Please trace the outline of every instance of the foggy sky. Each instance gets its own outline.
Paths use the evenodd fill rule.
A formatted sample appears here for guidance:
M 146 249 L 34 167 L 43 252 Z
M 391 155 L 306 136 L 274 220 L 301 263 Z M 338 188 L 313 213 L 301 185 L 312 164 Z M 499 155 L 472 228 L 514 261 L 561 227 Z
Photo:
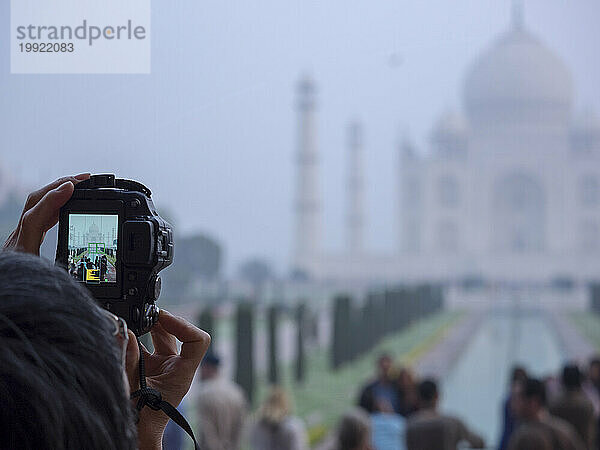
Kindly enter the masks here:
M 216 237 L 225 245 L 228 270 L 249 256 L 263 256 L 276 263 L 280 272 L 287 268 L 291 248 L 295 137 L 295 85 L 301 74 L 309 73 L 318 84 L 318 136 L 321 155 L 321 187 L 328 248 L 339 248 L 343 241 L 345 126 L 354 117 L 364 122 L 368 218 L 367 246 L 378 249 L 397 245 L 396 176 L 398 138 L 406 130 L 423 149 L 435 118 L 447 108 L 460 109 L 463 74 L 474 57 L 510 25 L 510 2 L 506 0 L 404 1 L 306 0 L 234 2 L 228 1 L 152 1 L 152 75 L 10 75 L 9 38 L 9 0 L 0 2 L 0 117 L 0 164 L 19 175 L 26 186 L 37 186 L 61 175 L 82 172 L 114 172 L 123 177 L 138 179 L 153 189 L 156 206 L 168 208 L 180 235 L 199 229 Z M 525 0 L 525 24 L 566 62 L 574 78 L 576 108 L 591 106 L 600 114 L 600 41 L 598 1 Z

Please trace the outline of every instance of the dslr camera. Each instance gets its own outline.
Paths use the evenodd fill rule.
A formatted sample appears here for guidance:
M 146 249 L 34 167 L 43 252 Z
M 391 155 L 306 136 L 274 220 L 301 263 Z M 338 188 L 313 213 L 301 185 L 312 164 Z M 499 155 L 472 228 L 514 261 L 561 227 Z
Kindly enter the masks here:
M 126 320 L 128 326 L 138 336 L 147 333 L 158 319 L 159 310 L 155 304 L 160 294 L 161 286 L 160 271 L 172 263 L 174 250 L 172 228 L 170 224 L 158 215 L 151 199 L 151 191 L 139 182 L 116 178 L 111 174 L 101 174 L 76 184 L 72 198 L 60 209 L 56 263 L 66 269 L 72 277 L 86 286 L 101 306 Z

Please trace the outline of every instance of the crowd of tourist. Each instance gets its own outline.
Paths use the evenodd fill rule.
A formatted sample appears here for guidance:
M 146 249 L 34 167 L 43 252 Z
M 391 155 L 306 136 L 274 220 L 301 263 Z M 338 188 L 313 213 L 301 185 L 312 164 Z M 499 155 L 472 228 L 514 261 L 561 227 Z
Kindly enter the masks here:
M 472 448 L 484 448 L 485 444 L 482 438 L 472 431 L 459 418 L 445 414 L 439 410 L 439 401 L 440 395 L 436 381 L 428 378 L 419 381 L 407 367 L 394 370 L 392 356 L 385 354 L 379 357 L 377 364 L 377 371 L 375 379 L 367 384 L 359 394 L 358 406 L 369 415 L 370 431 L 370 447 L 355 447 L 360 450 L 370 448 L 377 450 L 436 450 L 455 449 L 459 443 L 464 442 Z
M 525 368 L 517 367 L 513 370 L 510 382 L 510 390 L 504 403 L 503 428 L 499 449 L 518 450 L 532 449 L 549 450 L 558 449 L 573 450 L 586 449 L 590 450 L 600 448 L 599 420 L 600 406 L 600 360 L 593 358 L 585 371 L 575 364 L 568 364 L 564 366 L 559 377 L 549 377 L 543 380 L 528 376 Z
M 316 448 L 320 450 L 454 450 L 460 448 L 497 448 L 501 450 L 594 450 L 600 448 L 600 360 L 593 359 L 585 371 L 573 364 L 565 365 L 560 376 L 540 379 L 530 376 L 524 367 L 515 367 L 510 375 L 508 392 L 502 406 L 502 431 L 498 444 L 487 443 L 473 430 L 459 418 L 441 411 L 439 407 L 440 392 L 436 380 L 429 378 L 418 380 L 413 372 L 405 367 L 395 369 L 391 355 L 383 354 L 377 360 L 375 376 L 360 389 L 356 407 L 343 414 L 335 428 Z M 293 415 L 289 395 L 280 387 L 273 387 L 256 413 L 250 416 L 242 389 L 220 376 L 220 359 L 210 352 L 203 362 L 201 370 L 202 385 L 198 400 L 202 448 L 209 450 L 239 449 L 242 441 L 247 441 L 251 450 L 305 450 L 309 448 L 306 427 L 301 419 Z
M 96 256 L 94 260 L 92 260 L 86 256 L 81 257 L 77 263 L 73 262 L 70 262 L 69 267 L 69 273 L 71 276 L 79 281 L 88 281 L 88 271 L 92 270 L 96 271 L 96 277 L 98 282 L 111 281 L 107 278 L 109 265 L 108 260 L 106 255 Z

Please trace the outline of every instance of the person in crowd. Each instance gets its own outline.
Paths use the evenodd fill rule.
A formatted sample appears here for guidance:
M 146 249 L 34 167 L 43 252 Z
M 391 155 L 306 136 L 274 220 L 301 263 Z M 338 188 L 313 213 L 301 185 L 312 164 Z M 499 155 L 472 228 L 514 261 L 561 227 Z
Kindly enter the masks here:
M 357 410 L 352 410 L 342 417 L 337 430 L 337 450 L 374 450 L 371 443 L 371 430 L 368 416 L 363 411 Z
M 419 383 L 420 410 L 408 418 L 406 430 L 406 442 L 408 450 L 456 450 L 459 443 L 465 441 L 473 448 L 483 448 L 485 444 L 482 438 L 468 429 L 462 421 L 455 417 L 442 414 L 438 411 L 439 395 L 436 381 L 427 379 Z
M 525 369 L 521 366 L 516 366 L 512 369 L 509 386 L 509 392 L 504 401 L 502 409 L 503 413 L 503 422 L 501 440 L 498 449 L 501 450 L 506 450 L 511 435 L 516 427 L 517 419 L 514 410 L 514 400 L 517 384 L 524 383 L 527 379 L 527 374 Z
M 593 356 L 589 362 L 586 381 L 583 386 L 584 390 L 593 404 L 596 417 L 596 440 L 595 449 L 600 449 L 600 356 Z
M 220 358 L 215 352 L 209 352 L 203 360 L 200 371 L 201 383 L 198 393 L 198 410 L 200 435 L 199 440 L 202 450 L 235 450 L 239 448 L 247 412 L 247 402 L 244 394 L 240 386 L 220 375 Z
M 594 408 L 594 414 L 599 417 L 600 413 L 600 361 L 597 357 L 593 357 L 589 363 L 585 377 L 583 377 L 582 386 L 583 391 L 591 402 Z
M 84 280 L 85 282 L 85 276 L 86 268 L 85 259 L 83 258 L 81 258 L 78 267 L 78 280 L 83 282 Z
M 592 448 L 595 441 L 595 421 L 593 405 L 582 390 L 582 375 L 577 365 L 566 365 L 563 369 L 561 381 L 563 389 L 561 394 L 551 402 L 549 409 L 550 413 L 554 416 L 562 419 L 571 424 L 588 449 Z
M 269 393 L 265 401 L 259 410 L 258 417 L 250 432 L 250 445 L 253 450 L 308 450 L 307 434 L 303 421 L 299 418 L 292 415 L 290 402 L 288 394 L 281 387 L 273 387 Z
M 600 357 L 596 356 L 591 358 L 589 363 L 588 372 L 588 378 L 593 385 L 600 392 Z
M 510 442 L 511 450 L 553 450 L 554 448 L 551 440 L 547 433 L 538 428 L 528 428 L 525 432 L 521 432 L 515 436 Z
M 546 408 L 546 393 L 544 383 L 538 379 L 530 378 L 524 383 L 517 384 L 515 396 L 515 411 L 519 420 L 519 424 L 509 440 L 508 450 L 515 450 L 522 447 L 522 443 L 532 439 L 532 436 L 543 436 L 545 441 L 549 442 L 552 450 L 584 450 L 585 446 L 571 425 L 563 420 L 551 415 Z
M 337 426 L 324 443 L 318 446 L 316 450 L 375 450 L 372 444 L 370 420 L 368 414 L 361 408 L 355 408 L 345 413 L 340 419 Z
M 168 417 L 162 412 L 145 408 L 140 412 L 137 427 L 129 395 L 139 388 L 139 350 L 133 332 L 125 333 L 124 321 L 99 307 L 86 288 L 72 279 L 66 271 L 39 257 L 40 248 L 46 232 L 57 223 L 60 208 L 72 195 L 74 184 L 89 177 L 89 173 L 58 180 L 30 195 L 16 228 L 9 236 L 0 255 L 0 411 L 0 447 L 14 449 L 159 449 Z M 195 372 L 211 341 L 208 334 L 165 311 L 161 311 L 157 325 L 151 330 L 156 352 L 144 356 L 148 386 L 161 391 L 163 400 L 177 406 L 189 389 Z M 176 338 L 182 342 L 181 350 L 177 352 Z
M 405 450 L 405 421 L 404 417 L 395 413 L 390 403 L 385 399 L 380 399 L 375 401 L 375 411 L 370 414 L 371 421 L 372 437 L 373 446 L 377 450 Z
M 106 281 L 106 276 L 108 267 L 106 255 L 102 255 L 101 259 L 100 260 L 100 280 L 102 281 Z
M 545 387 L 546 393 L 546 403 L 549 405 L 562 393 L 563 389 L 560 377 L 557 373 L 551 373 L 541 378 L 541 380 Z
M 375 412 L 375 402 L 379 399 L 385 399 L 391 404 L 394 411 L 398 413 L 400 409 L 399 394 L 397 384 L 393 378 L 392 374 L 393 364 L 392 357 L 388 354 L 382 354 L 377 361 L 377 371 L 375 380 L 367 384 L 362 389 L 359 398 L 358 405 L 369 413 Z
M 171 420 L 169 421 L 163 435 L 162 446 L 162 450 L 180 450 L 184 448 L 184 439 L 186 439 L 186 433 L 181 427 Z M 184 399 L 176 409 L 185 417 L 187 410 L 186 403 Z
M 397 385 L 399 401 L 398 413 L 406 418 L 418 409 L 418 400 L 417 385 L 413 371 L 407 367 L 401 367 L 398 372 L 397 381 Z

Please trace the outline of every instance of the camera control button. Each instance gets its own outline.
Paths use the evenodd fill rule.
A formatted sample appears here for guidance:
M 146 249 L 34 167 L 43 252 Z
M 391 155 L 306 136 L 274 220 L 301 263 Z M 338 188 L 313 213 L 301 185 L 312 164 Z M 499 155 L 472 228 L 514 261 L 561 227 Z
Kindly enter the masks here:
M 131 296 L 137 296 L 138 294 L 138 289 L 134 287 L 129 289 L 128 294 Z
M 162 283 L 161 277 L 157 275 L 154 279 L 150 281 L 149 292 L 150 296 L 149 294 L 151 300 L 157 300 L 160 295 L 161 291 Z
M 137 199 L 133 199 L 129 204 L 130 207 L 133 208 L 138 208 L 141 204 L 139 200 Z

